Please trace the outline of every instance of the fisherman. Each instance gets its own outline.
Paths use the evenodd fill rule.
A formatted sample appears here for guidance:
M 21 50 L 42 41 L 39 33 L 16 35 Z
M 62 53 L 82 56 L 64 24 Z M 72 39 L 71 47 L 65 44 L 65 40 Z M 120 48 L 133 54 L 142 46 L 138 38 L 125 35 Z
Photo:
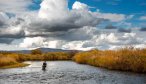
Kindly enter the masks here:
M 45 72 L 47 65 L 46 61 L 44 61 L 42 66 L 42 70 L 44 70 Z

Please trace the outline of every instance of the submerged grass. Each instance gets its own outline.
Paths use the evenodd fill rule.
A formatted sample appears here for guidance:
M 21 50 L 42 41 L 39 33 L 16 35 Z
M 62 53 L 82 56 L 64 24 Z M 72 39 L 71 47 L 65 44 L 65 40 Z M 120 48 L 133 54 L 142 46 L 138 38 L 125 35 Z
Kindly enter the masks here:
M 15 63 L 17 64 L 8 65 L 0 67 L 0 69 L 4 69 L 11 68 L 24 67 L 29 65 L 30 64 L 22 63 Z

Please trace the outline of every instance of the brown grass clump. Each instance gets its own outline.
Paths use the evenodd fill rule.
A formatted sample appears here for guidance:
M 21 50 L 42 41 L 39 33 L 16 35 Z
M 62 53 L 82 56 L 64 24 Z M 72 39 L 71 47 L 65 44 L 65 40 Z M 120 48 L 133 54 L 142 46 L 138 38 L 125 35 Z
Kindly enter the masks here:
M 14 67 L 18 66 L 19 67 L 24 66 L 27 64 L 23 64 L 20 62 L 27 61 L 42 61 L 46 60 L 44 61 L 55 60 L 71 60 L 71 59 L 74 55 L 76 52 L 54 52 L 42 53 L 40 50 L 36 49 L 37 50 L 33 50 L 32 49 L 31 54 L 26 54 L 14 53 L 4 52 L 0 52 L 0 68 L 5 67 L 5 66 L 8 67 Z
M 19 54 L 19 59 L 22 61 L 44 61 L 57 60 L 71 60 L 71 58 L 75 55 L 70 52 L 47 52 L 49 53 L 35 54 L 36 55 L 32 54 Z
M 92 51 L 84 52 L 80 52 L 76 54 L 73 58 L 73 60 L 77 62 L 78 63 L 84 64 L 88 62 L 91 62 L 92 63 L 94 59 L 99 53 L 99 51 L 97 50 L 90 50 Z
M 48 52 L 50 53 L 43 54 L 43 59 L 46 60 L 69 60 L 70 59 L 70 55 L 68 53 L 62 52 Z
M 16 59 L 13 58 L 8 56 L 3 56 L 1 53 L 0 55 L 0 66 L 3 66 L 15 64 L 17 63 Z
M 127 48 L 123 48 L 125 49 L 115 50 L 107 50 L 103 51 L 95 50 L 84 52 L 77 53 L 74 58 L 75 61 L 79 63 L 89 64 L 90 65 L 102 67 L 110 69 L 119 70 L 129 71 L 138 72 L 146 72 L 146 49 L 141 49 Z

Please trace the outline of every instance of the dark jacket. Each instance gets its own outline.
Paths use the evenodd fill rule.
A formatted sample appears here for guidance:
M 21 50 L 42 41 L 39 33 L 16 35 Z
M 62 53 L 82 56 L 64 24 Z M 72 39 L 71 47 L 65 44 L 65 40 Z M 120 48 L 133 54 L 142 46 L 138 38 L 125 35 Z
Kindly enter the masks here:
M 47 63 L 45 61 L 43 64 L 43 67 L 46 67 L 47 65 Z

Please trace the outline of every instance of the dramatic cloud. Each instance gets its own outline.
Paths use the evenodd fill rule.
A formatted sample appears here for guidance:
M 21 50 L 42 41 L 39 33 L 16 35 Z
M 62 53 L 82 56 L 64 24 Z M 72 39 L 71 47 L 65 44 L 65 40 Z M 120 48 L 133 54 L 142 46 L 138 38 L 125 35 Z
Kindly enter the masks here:
M 8 41 L 10 41 L 9 39 L 10 37 L 12 42 L 12 39 L 24 37 L 25 35 L 25 33 L 21 24 L 22 24 L 23 20 L 24 19 L 18 18 L 10 18 L 7 16 L 8 15 L 2 12 L 0 14 L 0 25 L 1 23 L 0 28 L 0 38 L 5 38 L 5 41 L 8 37 Z
M 13 38 L 20 38 L 24 36 L 25 34 L 23 30 L 21 29 L 21 25 L 20 27 L 18 26 L 19 27 L 13 26 L 15 27 L 11 26 L 10 28 L 4 28 L 0 29 L 0 37 Z
M 92 39 L 94 35 L 99 34 L 98 29 L 97 31 L 96 27 L 91 27 L 85 26 L 85 27 L 77 29 L 72 29 L 67 32 L 64 32 L 63 34 L 55 36 L 47 37 L 48 38 L 44 37 L 34 37 L 32 38 L 28 37 L 30 38 L 26 38 L 22 41 L 24 42 L 19 45 L 22 47 L 34 47 L 34 45 L 38 47 L 41 45 L 43 47 L 51 47 L 51 49 L 53 45 L 57 47 L 55 48 L 65 48 L 64 45 L 69 44 L 71 42 L 75 43 L 73 42 L 76 41 L 74 42 L 79 41 L 84 41 Z M 51 43 L 55 42 L 54 43 L 54 44 Z
M 112 31 L 108 32 L 110 33 L 104 32 L 106 33 L 101 32 L 103 31 L 102 29 L 98 30 L 96 28 L 92 27 L 85 27 L 83 28 L 75 30 L 70 31 L 73 33 L 67 33 L 68 36 L 64 35 L 56 38 L 48 38 L 38 37 L 26 39 L 24 39 L 23 43 L 19 44 L 23 47 L 31 47 L 29 48 L 36 47 L 40 47 L 40 46 L 44 47 L 55 48 L 70 49 L 87 50 L 94 48 L 103 49 L 112 49 L 124 47 L 128 45 L 130 45 L 135 46 L 140 48 L 141 45 L 145 45 L 146 41 L 146 40 L 139 36 L 140 34 L 139 35 L 135 33 L 116 33 L 118 32 L 112 33 Z M 105 31 L 107 31 L 106 29 Z M 69 40 L 66 40 L 67 39 Z M 22 46 L 23 45 L 25 46 Z
M 63 32 L 67 31 L 71 29 L 76 29 L 81 28 L 85 26 L 89 26 L 94 27 L 100 23 L 101 21 L 105 21 L 103 20 L 105 19 L 99 18 L 92 12 L 88 10 L 88 6 L 84 4 L 79 2 L 75 2 L 73 5 L 73 9 L 71 10 L 68 9 L 67 1 L 65 0 L 45 0 L 41 3 L 41 7 L 39 11 L 38 18 L 34 18 L 30 20 L 32 21 L 27 25 L 27 31 L 34 35 L 37 34 L 39 35 L 43 33 L 42 32 L 49 34 L 52 32 Z
M 36 11 L 30 11 L 27 7 L 31 4 L 31 0 L 11 0 L 7 3 L 6 1 L 0 1 L 0 10 L 2 10 L 2 12 L 0 12 L 0 43 L 4 45 L 4 44 L 15 45 L 17 44 L 18 47 L 29 48 L 45 47 L 52 48 L 70 49 L 87 50 L 94 48 L 103 49 L 112 49 L 127 45 L 133 45 L 139 47 L 144 46 L 146 42 L 146 39 L 141 36 L 141 31 L 137 32 L 130 30 L 131 24 L 129 23 L 125 21 L 131 19 L 135 16 L 133 15 L 129 15 L 113 13 L 103 13 L 99 11 L 95 11 L 93 12 L 89 10 L 94 7 L 92 7 L 78 1 L 77 1 L 72 5 L 72 9 L 68 9 L 68 1 L 66 0 L 43 0 L 41 4 L 40 5 L 40 9 Z M 104 28 L 100 28 L 98 25 L 102 25 L 104 24 L 108 25 Z M 121 28 L 121 25 L 123 26 L 126 28 Z M 113 24 L 117 24 L 114 27 Z M 106 24 L 111 24 L 109 25 Z

